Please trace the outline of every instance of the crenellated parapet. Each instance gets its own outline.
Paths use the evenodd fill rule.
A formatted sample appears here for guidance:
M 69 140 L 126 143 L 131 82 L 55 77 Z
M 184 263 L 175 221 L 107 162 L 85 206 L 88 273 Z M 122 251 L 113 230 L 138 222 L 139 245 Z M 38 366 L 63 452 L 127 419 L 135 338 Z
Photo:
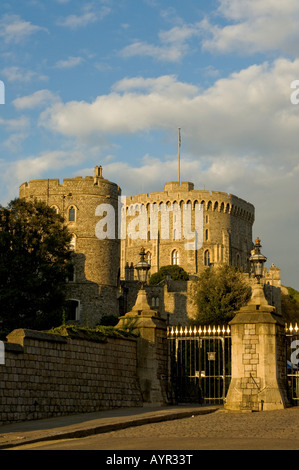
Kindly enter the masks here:
M 171 264 L 179 264 L 190 274 L 198 274 L 208 265 L 221 263 L 237 265 L 245 271 L 249 269 L 248 260 L 252 246 L 252 227 L 255 217 L 255 210 L 252 204 L 232 194 L 217 191 L 199 190 L 194 189 L 194 184 L 190 182 L 170 182 L 165 184 L 164 191 L 136 195 L 127 197 L 125 202 L 126 212 L 127 237 L 122 242 L 122 264 L 121 273 L 124 277 L 125 265 L 137 262 L 138 248 L 143 246 L 148 254 L 152 268 L 151 273 L 156 272 L 161 266 Z M 138 237 L 134 233 L 132 237 L 129 230 L 138 214 L 143 214 L 143 237 Z M 186 241 L 191 239 L 185 234 L 196 233 L 198 243 L 193 248 L 189 242 L 186 250 Z M 157 226 L 155 235 L 152 229 L 155 213 L 159 212 Z M 186 227 L 188 210 L 190 215 L 190 227 Z M 165 231 L 165 225 L 169 223 L 165 233 L 170 236 L 162 236 Z

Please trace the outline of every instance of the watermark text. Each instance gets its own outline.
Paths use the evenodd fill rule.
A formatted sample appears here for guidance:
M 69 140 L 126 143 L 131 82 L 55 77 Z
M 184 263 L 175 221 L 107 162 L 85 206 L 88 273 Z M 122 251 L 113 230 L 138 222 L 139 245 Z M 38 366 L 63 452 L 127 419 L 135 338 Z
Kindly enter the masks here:
M 3 104 L 5 104 L 5 87 L 4 82 L 0 80 L 0 105 Z
M 95 233 L 97 238 L 101 240 L 118 238 L 122 240 L 128 238 L 135 240 L 185 240 L 184 247 L 187 250 L 199 250 L 203 244 L 203 205 L 197 204 L 192 208 L 191 204 L 167 204 L 163 203 L 157 204 L 149 204 L 148 207 L 141 203 L 132 204 L 128 207 L 125 205 L 126 197 L 119 197 L 118 214 L 111 204 L 100 204 L 96 209 L 95 216 L 102 218 L 96 223 Z M 172 217 L 172 225 L 170 225 L 170 217 Z M 118 228 L 116 235 L 116 223 Z
M 291 355 L 291 363 L 294 365 L 298 365 L 299 363 L 299 340 L 293 340 L 291 344 L 291 349 L 295 349 L 295 350 Z
M 295 89 L 295 91 L 291 93 L 290 99 L 292 104 L 296 105 L 299 104 L 299 80 L 295 80 L 291 83 L 290 87 L 293 89 Z

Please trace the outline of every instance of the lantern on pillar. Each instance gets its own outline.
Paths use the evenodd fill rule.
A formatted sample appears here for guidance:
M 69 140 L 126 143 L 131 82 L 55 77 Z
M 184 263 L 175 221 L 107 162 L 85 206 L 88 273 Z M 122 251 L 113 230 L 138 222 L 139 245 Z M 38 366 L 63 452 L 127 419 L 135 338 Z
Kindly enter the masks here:
M 141 284 L 141 289 L 144 289 L 145 283 L 146 285 L 148 272 L 150 270 L 151 266 L 145 259 L 145 250 L 143 247 L 140 252 L 140 260 L 135 266 L 135 268 L 137 272 L 138 279 Z
M 255 244 L 253 252 L 249 260 L 251 264 L 251 272 L 253 276 L 257 279 L 257 283 L 260 284 L 260 281 L 263 276 L 264 269 L 264 265 L 267 260 L 267 259 L 261 252 L 261 242 L 259 238 L 257 238 L 255 242 Z

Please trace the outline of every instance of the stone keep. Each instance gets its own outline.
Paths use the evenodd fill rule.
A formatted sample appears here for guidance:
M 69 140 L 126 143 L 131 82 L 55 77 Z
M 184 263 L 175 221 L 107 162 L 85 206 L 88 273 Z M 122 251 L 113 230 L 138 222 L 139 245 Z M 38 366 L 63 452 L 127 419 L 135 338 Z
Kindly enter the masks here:
M 20 198 L 31 200 L 37 199 L 43 201 L 64 217 L 69 230 L 73 237 L 72 240 L 74 275 L 68 284 L 68 298 L 76 303 L 76 311 L 74 319 L 90 325 L 96 324 L 103 315 L 118 315 L 118 309 L 117 291 L 119 276 L 120 254 L 120 243 L 118 237 L 118 201 L 121 191 L 118 185 L 103 178 L 101 167 L 96 167 L 94 177 L 88 176 L 84 178 L 79 177 L 64 179 L 62 184 L 56 179 L 41 179 L 22 184 L 19 191 Z M 96 226 L 105 216 L 109 208 L 113 208 L 109 213 L 114 215 L 113 224 L 110 223 L 110 228 L 114 226 L 114 238 L 99 239 L 96 233 Z
M 199 275 L 203 269 L 211 264 L 224 263 L 242 267 L 246 273 L 249 269 L 248 262 L 252 248 L 252 227 L 255 215 L 253 205 L 233 195 L 221 192 L 202 190 L 194 190 L 194 184 L 189 182 L 170 182 L 165 184 L 164 191 L 127 197 L 123 206 L 125 213 L 126 234 L 121 241 L 121 277 L 125 280 L 128 267 L 136 264 L 141 246 L 145 248 L 151 267 L 151 274 L 157 272 L 162 265 L 179 264 L 189 274 Z M 195 214 L 200 206 L 202 207 L 202 225 L 198 242 L 202 241 L 202 247 L 197 250 L 186 247 L 186 243 L 191 242 L 192 238 L 187 239 L 183 231 L 190 230 L 194 233 L 196 221 Z M 146 225 L 141 232 L 138 226 L 139 236 L 134 231 L 134 219 L 136 222 L 141 213 L 145 214 L 144 220 Z M 153 238 L 153 210 L 158 211 L 158 224 L 155 236 Z M 168 228 L 165 229 L 165 220 L 161 214 L 162 208 L 168 208 Z M 191 221 L 189 227 L 185 215 L 190 207 Z M 163 238 L 163 230 L 167 232 Z M 141 233 L 144 238 L 139 238 Z

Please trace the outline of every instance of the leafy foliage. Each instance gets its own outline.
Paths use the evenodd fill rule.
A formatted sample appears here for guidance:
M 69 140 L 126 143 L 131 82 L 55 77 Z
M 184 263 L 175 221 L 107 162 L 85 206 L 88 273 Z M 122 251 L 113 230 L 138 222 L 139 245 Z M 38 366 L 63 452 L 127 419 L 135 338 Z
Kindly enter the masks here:
M 295 322 L 299 322 L 299 292 L 291 287 L 287 287 L 288 295 L 282 293 L 281 299 L 282 313 L 282 314 L 286 321 Z
M 70 262 L 71 253 L 69 247 L 71 237 L 63 222 L 63 218 L 57 214 L 43 202 L 37 201 L 27 202 L 17 198 L 5 208 L 0 206 L 0 317 L 2 329 L 10 331 L 15 328 L 24 328 L 45 329 L 61 323 L 61 317 L 62 307 L 65 299 L 64 288 Z
M 181 267 L 177 265 L 168 265 L 160 268 L 158 272 L 153 274 L 150 278 L 149 281 L 149 285 L 156 285 L 160 283 L 162 281 L 166 279 L 167 275 L 171 276 L 172 280 L 185 280 L 185 281 L 189 279 L 189 277 L 185 270 Z
M 66 336 L 75 339 L 79 339 L 92 341 L 97 342 L 106 342 L 108 338 L 131 338 L 136 337 L 136 335 L 130 331 L 119 329 L 112 326 L 107 326 L 99 325 L 93 328 L 89 328 L 72 325 L 61 325 L 61 326 L 50 329 L 48 333 L 57 334 L 62 336 Z
M 199 279 L 195 295 L 195 300 L 198 310 L 196 321 L 201 324 L 227 324 L 234 316 L 235 312 L 239 310 L 242 306 L 246 304 L 250 298 L 251 289 L 247 284 L 242 275 L 235 267 L 226 265 L 221 265 L 216 267 L 206 269 L 202 274 Z
M 294 299 L 299 305 L 299 292 L 293 288 L 291 287 L 287 287 L 289 295 L 292 299 Z

